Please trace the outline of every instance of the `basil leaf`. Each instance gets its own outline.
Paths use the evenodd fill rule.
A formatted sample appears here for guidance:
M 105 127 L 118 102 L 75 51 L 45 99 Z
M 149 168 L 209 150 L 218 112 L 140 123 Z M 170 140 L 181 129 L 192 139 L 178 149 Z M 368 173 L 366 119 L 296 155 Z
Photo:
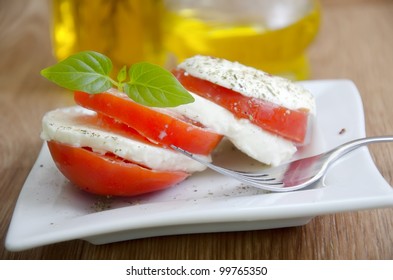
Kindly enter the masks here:
M 109 75 L 112 69 L 112 63 L 110 59 L 104 55 L 93 51 L 85 51 L 73 55 L 58 63 L 41 71 L 41 75 L 60 86 L 64 87 L 71 90 L 80 90 L 91 94 L 98 93 L 108 90 L 113 86 L 117 87 L 119 91 L 124 91 L 134 101 L 146 106 L 159 107 L 174 107 L 183 104 L 193 102 L 194 98 L 190 94 L 171 73 L 157 65 L 143 62 L 132 65 L 129 71 L 129 81 L 125 82 L 127 78 L 127 66 L 122 67 L 117 75 L 117 81 L 113 80 Z
M 73 55 L 58 63 L 41 71 L 41 75 L 60 86 L 72 90 L 78 90 L 90 93 L 97 93 L 105 91 L 111 88 L 112 83 L 109 74 L 112 69 L 112 63 L 110 59 L 99 53 L 91 51 L 85 51 Z
M 156 65 L 145 62 L 133 64 L 129 70 L 130 81 L 124 84 L 124 90 L 127 95 L 136 102 L 146 106 L 155 107 L 175 107 L 179 105 L 193 102 L 194 98 L 190 94 L 170 72 Z

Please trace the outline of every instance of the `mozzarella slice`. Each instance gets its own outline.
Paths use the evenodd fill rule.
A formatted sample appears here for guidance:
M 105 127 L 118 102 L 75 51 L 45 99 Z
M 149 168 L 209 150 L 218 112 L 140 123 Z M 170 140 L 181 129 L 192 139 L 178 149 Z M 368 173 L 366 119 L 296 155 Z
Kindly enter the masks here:
M 191 92 L 190 92 L 195 99 L 193 103 L 182 105 L 171 109 L 210 128 L 218 133 L 226 136 L 237 148 L 245 153 L 249 156 L 261 162 L 272 165 L 277 165 L 290 159 L 297 150 L 296 146 L 290 141 L 268 132 L 253 124 L 249 120 L 236 118 L 231 112 L 220 106 Z
M 63 108 L 48 112 L 43 118 L 42 123 L 42 127 L 41 138 L 46 141 L 53 140 L 76 147 L 91 147 L 94 152 L 103 153 L 110 152 L 120 157 L 156 170 L 163 170 L 184 171 L 190 173 L 206 169 L 206 167 L 195 161 L 183 155 L 171 150 L 140 142 L 136 140 L 111 132 L 100 127 L 97 121 L 96 113 L 78 106 Z M 208 161 L 212 161 L 210 157 L 201 157 Z

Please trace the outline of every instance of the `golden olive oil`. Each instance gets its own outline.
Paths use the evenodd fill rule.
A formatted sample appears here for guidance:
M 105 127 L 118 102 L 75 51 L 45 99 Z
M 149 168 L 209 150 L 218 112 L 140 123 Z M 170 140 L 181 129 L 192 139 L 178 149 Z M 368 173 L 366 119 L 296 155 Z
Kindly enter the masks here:
M 258 68 L 270 73 L 279 75 L 296 80 L 309 78 L 309 69 L 305 51 L 314 38 L 318 31 L 320 16 L 320 8 L 317 1 L 311 1 L 312 5 L 309 11 L 293 22 L 279 28 L 272 28 L 259 22 L 242 22 L 220 21 L 218 16 L 209 18 L 198 10 L 185 8 L 166 12 L 164 23 L 164 46 L 179 62 L 188 57 L 198 54 L 209 55 L 224 58 Z
M 110 1 L 102 0 L 52 0 L 53 18 L 53 36 L 54 53 L 57 59 L 61 60 L 74 53 L 85 50 L 92 50 L 97 51 L 106 55 L 113 61 L 114 65 L 117 70 L 124 65 L 129 65 L 138 61 L 148 61 L 160 64 L 162 63 L 162 54 L 160 20 L 162 0 L 114 0 Z

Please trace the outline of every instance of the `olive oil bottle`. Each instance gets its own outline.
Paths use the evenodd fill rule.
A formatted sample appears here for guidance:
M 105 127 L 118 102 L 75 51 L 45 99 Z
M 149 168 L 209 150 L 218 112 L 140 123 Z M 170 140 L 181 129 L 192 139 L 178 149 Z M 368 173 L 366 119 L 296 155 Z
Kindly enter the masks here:
M 52 37 L 54 49 L 54 53 L 57 59 L 61 60 L 73 53 L 85 50 L 93 50 L 104 54 L 111 58 L 114 63 L 114 67 L 118 69 L 125 65 L 129 65 L 138 61 L 149 61 L 153 63 L 162 64 L 163 54 L 161 41 L 160 19 L 162 4 L 162 0 L 113 0 L 109 1 L 103 0 L 52 0 L 53 20 L 53 27 Z
M 179 61 L 196 54 L 202 54 L 220 57 L 235 61 L 258 68 L 270 73 L 284 76 L 296 80 L 309 78 L 309 69 L 305 51 L 316 35 L 318 31 L 320 19 L 320 7 L 318 1 L 312 0 L 219 0 L 206 1 L 167 0 L 166 5 L 165 17 L 163 21 L 165 33 L 164 40 L 165 48 Z

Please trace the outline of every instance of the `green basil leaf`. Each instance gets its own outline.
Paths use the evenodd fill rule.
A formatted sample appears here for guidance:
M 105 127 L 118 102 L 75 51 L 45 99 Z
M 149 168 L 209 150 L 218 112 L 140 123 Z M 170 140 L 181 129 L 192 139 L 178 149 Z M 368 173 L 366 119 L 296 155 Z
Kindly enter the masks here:
M 73 55 L 58 63 L 41 71 L 41 75 L 62 87 L 72 90 L 78 90 L 90 93 L 97 93 L 105 91 L 111 88 L 112 83 L 109 74 L 112 69 L 112 63 L 110 59 L 99 53 L 91 51 L 85 51 Z
M 129 70 L 130 81 L 124 84 L 124 90 L 127 95 L 136 102 L 146 106 L 155 107 L 175 107 L 184 104 L 193 102 L 194 98 L 190 94 L 170 72 L 156 65 L 145 62 L 140 62 L 132 65 Z

